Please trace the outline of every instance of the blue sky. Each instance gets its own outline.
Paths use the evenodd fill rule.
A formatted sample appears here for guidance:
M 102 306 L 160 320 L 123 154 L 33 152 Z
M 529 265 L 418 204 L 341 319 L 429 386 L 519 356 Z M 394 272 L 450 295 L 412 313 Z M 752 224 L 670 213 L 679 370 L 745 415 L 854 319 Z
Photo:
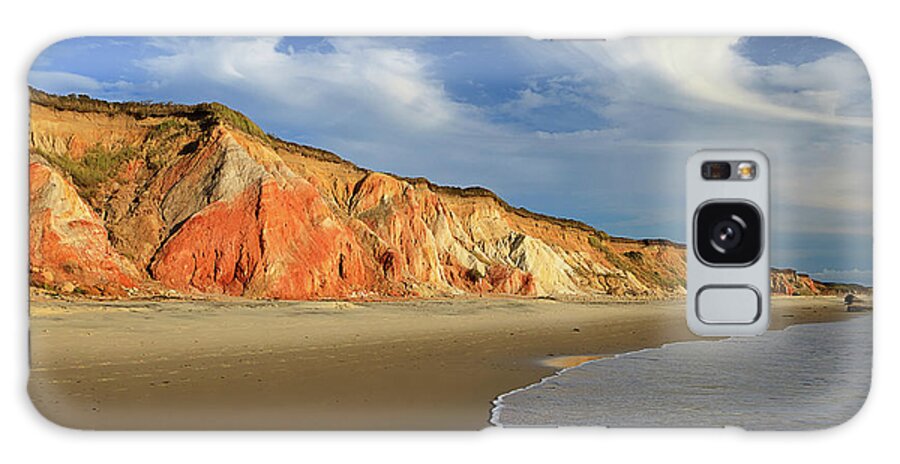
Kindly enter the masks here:
M 442 184 L 487 186 L 513 204 L 552 215 L 575 218 L 618 235 L 684 240 L 683 161 L 699 148 L 748 147 L 765 151 L 772 161 L 772 265 L 802 269 L 819 278 L 870 283 L 872 264 L 872 153 L 870 80 L 856 54 L 837 42 L 814 38 L 774 38 L 632 39 L 613 41 L 543 41 L 519 38 L 166 38 L 77 38 L 53 44 L 34 61 L 28 84 L 53 93 L 80 93 L 111 100 L 146 100 L 191 103 L 216 100 L 239 110 L 280 138 L 327 148 L 364 167 L 410 176 L 424 176 Z

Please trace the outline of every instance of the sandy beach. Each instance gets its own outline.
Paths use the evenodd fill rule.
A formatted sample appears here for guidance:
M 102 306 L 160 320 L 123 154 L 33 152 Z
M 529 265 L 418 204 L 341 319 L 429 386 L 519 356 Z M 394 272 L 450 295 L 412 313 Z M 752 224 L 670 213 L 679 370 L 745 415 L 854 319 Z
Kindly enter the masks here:
M 501 394 L 535 382 L 559 369 L 592 358 L 699 338 L 691 334 L 684 323 L 683 302 L 581 303 L 520 299 L 471 299 L 465 300 L 365 303 L 236 301 L 218 302 L 85 302 L 33 301 L 31 307 L 31 375 L 28 389 L 38 410 L 60 425 L 91 429 L 480 429 L 488 426 L 492 400 Z M 843 320 L 850 317 L 837 297 L 774 297 L 771 330 L 794 324 Z

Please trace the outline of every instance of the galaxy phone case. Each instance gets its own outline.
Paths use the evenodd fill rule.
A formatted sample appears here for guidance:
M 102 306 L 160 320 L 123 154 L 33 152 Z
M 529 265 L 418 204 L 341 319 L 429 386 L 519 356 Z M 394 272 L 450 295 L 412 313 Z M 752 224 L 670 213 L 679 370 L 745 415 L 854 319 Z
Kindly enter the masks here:
M 62 426 L 92 429 L 479 429 L 489 426 L 730 426 L 770 430 L 827 428 L 848 420 L 862 406 L 869 389 L 872 349 L 872 123 L 870 81 L 860 57 L 839 42 L 810 37 L 660 38 L 609 40 L 536 40 L 527 38 L 87 37 L 57 42 L 39 54 L 30 72 L 29 172 L 30 396 L 40 413 Z M 767 333 L 752 337 L 712 338 L 693 335 L 685 321 L 686 287 L 685 164 L 692 153 L 709 148 L 754 149 L 766 154 L 771 174 L 771 309 Z

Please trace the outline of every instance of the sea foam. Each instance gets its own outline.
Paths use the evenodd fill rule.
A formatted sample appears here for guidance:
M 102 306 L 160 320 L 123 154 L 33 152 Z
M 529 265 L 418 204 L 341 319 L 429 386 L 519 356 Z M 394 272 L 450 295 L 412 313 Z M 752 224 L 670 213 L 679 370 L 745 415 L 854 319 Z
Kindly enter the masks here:
M 536 383 L 500 396 L 494 402 L 491 418 L 492 424 L 507 426 L 537 426 L 698 427 L 736 426 L 748 429 L 779 430 L 818 429 L 839 424 L 852 417 L 865 401 L 870 384 L 872 349 L 872 316 L 867 315 L 840 322 L 797 325 L 782 331 L 770 331 L 759 337 L 733 338 L 716 341 L 681 342 L 593 361 L 561 371 Z

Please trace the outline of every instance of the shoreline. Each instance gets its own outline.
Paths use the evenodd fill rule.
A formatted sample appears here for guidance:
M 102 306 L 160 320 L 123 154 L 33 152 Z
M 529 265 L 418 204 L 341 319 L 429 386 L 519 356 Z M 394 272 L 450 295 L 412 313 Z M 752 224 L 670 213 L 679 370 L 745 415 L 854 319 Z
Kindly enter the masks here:
M 337 298 L 325 297 L 317 299 L 294 300 L 269 298 L 255 298 L 204 293 L 188 294 L 143 293 L 128 297 L 110 297 L 55 293 L 37 287 L 29 286 L 29 303 L 64 303 L 94 305 L 112 305 L 150 303 L 225 303 L 254 305 L 252 304 L 322 304 L 335 303 L 358 304 L 413 304 L 433 302 L 472 301 L 548 301 L 564 303 L 589 304 L 644 304 L 685 302 L 685 294 L 676 294 L 657 296 L 640 295 L 624 296 L 615 296 L 607 294 L 585 294 L 542 296 L 532 296 L 496 293 L 437 294 L 422 296 L 402 296 L 372 295 L 353 298 Z M 845 293 L 839 292 L 835 294 L 805 295 L 790 295 L 782 293 L 772 293 L 771 299 L 823 298 L 842 297 Z M 871 297 L 872 287 L 863 287 L 867 290 L 861 294 Z M 839 283 L 825 283 L 829 285 L 858 285 Z
M 518 393 L 541 387 L 548 382 L 558 378 L 567 372 L 591 363 L 614 360 L 621 357 L 664 349 L 676 345 L 687 343 L 716 343 L 741 337 L 710 337 L 693 340 L 684 340 L 665 343 L 659 346 L 642 348 L 634 351 L 630 351 L 608 355 L 580 355 L 567 356 L 562 359 L 556 360 L 551 357 L 540 361 L 542 364 L 559 369 L 557 371 L 533 383 L 499 395 L 493 400 L 489 421 L 491 425 L 502 427 L 522 427 L 517 425 L 505 425 L 497 420 L 499 414 L 504 406 L 503 402 L 505 398 Z M 778 329 L 769 328 L 766 332 L 784 332 L 796 327 L 819 324 L 834 324 L 861 317 L 872 317 L 871 309 L 866 312 L 858 312 L 846 318 L 836 320 L 820 321 L 810 321 L 794 324 L 790 324 Z
M 804 345 L 808 357 L 812 350 L 831 350 L 832 354 L 847 352 L 848 344 L 871 343 L 872 312 L 867 311 L 842 320 L 812 322 L 790 325 L 779 330 L 771 330 L 764 334 L 768 342 L 761 348 L 757 337 L 729 337 L 718 339 L 679 341 L 596 359 L 563 369 L 534 383 L 500 395 L 492 403 L 490 423 L 495 426 L 513 428 L 591 426 L 624 427 L 672 427 L 687 426 L 710 427 L 732 426 L 747 430 L 817 430 L 840 424 L 854 415 L 865 401 L 871 377 L 871 346 L 862 359 L 841 359 L 842 365 L 830 370 L 822 366 L 807 368 L 795 365 L 788 370 L 795 371 L 792 377 L 772 377 L 773 367 L 784 368 L 782 364 L 766 364 L 770 357 L 780 354 L 764 352 L 775 343 L 803 330 L 815 330 L 818 346 Z M 720 394 L 717 399 L 710 399 L 692 413 L 685 413 L 676 406 L 659 400 L 660 393 L 672 390 L 697 392 L 696 375 L 691 382 L 664 367 L 660 371 L 651 366 L 639 367 L 637 378 L 647 381 L 636 386 L 641 393 L 619 391 L 610 398 L 616 406 L 594 403 L 586 414 L 581 407 L 585 399 L 599 396 L 605 391 L 604 386 L 584 379 L 600 379 L 621 372 L 635 356 L 653 358 L 663 365 L 672 360 L 672 350 L 684 349 L 712 353 L 723 352 L 720 344 L 743 347 L 743 351 L 729 352 L 738 355 L 733 361 L 761 369 L 760 377 L 750 376 L 736 382 L 728 380 L 740 371 L 730 371 L 732 364 L 722 364 L 723 357 L 712 356 L 701 364 L 713 362 L 726 373 L 709 380 L 719 389 L 731 389 L 729 396 Z M 776 379 L 786 389 L 809 386 L 806 380 L 812 372 L 825 377 L 822 381 L 828 383 L 809 393 L 816 401 L 797 407 L 791 395 L 778 397 L 782 403 L 776 414 L 744 409 L 732 403 L 754 388 L 742 390 L 747 383 Z M 638 410 L 645 407 L 658 411 L 666 418 L 659 422 L 618 415 L 616 411 L 628 409 L 621 400 Z M 846 324 L 869 324 L 869 338 L 864 338 Z M 820 405 L 823 397 L 828 398 L 838 407 L 825 415 Z M 848 399 L 845 395 L 860 391 L 864 392 L 857 402 Z M 868 365 L 868 372 L 853 372 L 852 366 Z M 744 354 L 764 351 L 748 362 Z M 722 415 L 709 414 L 725 408 L 730 412 Z M 690 361 L 698 358 L 679 358 L 674 354 L 674 361 Z M 845 392 L 832 394 L 830 388 L 844 388 Z M 512 417 L 502 411 L 508 407 L 513 408 Z M 662 386 L 657 379 L 675 380 Z M 862 378 L 859 384 L 845 385 Z M 735 413 L 744 419 L 734 419 Z M 829 327 L 840 327 L 829 332 Z
M 493 401 L 501 395 L 535 383 L 561 369 L 541 363 L 547 359 L 562 360 L 619 354 L 681 341 L 699 340 L 685 326 L 681 302 L 572 303 L 548 300 L 471 299 L 398 303 L 278 302 L 127 302 L 115 310 L 103 310 L 77 302 L 32 302 L 32 371 L 28 390 L 40 410 L 64 426 L 106 429 L 480 429 L 489 425 Z M 775 297 L 770 331 L 801 323 L 842 320 L 850 317 L 836 297 Z
M 328 298 L 297 300 L 266 298 L 254 298 L 216 294 L 180 294 L 171 296 L 162 294 L 140 295 L 124 298 L 51 293 L 31 286 L 29 303 L 62 303 L 104 306 L 128 304 L 155 303 L 222 303 L 251 305 L 256 304 L 327 304 L 331 303 L 362 304 L 413 304 L 434 302 L 475 301 L 531 301 L 536 302 L 545 301 L 582 304 L 634 304 L 680 302 L 685 300 L 685 295 L 674 295 L 654 297 L 650 296 L 616 296 L 604 294 L 590 295 L 580 295 L 530 296 L 496 293 L 469 293 L 454 295 L 409 296 L 405 297 L 389 296 L 349 298 Z M 788 295 L 772 295 L 779 297 Z

